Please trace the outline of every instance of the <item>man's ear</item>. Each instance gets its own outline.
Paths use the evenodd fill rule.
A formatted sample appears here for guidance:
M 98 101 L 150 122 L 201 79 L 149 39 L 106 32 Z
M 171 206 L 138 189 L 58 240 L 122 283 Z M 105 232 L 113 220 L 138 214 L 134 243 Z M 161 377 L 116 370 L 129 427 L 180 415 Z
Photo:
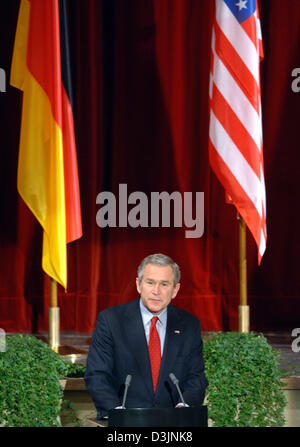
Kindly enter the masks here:
M 175 287 L 173 293 L 172 298 L 173 300 L 176 296 L 180 288 L 180 283 L 177 283 Z
M 136 286 L 138 293 L 141 293 L 140 284 L 139 280 L 140 279 L 136 278 Z

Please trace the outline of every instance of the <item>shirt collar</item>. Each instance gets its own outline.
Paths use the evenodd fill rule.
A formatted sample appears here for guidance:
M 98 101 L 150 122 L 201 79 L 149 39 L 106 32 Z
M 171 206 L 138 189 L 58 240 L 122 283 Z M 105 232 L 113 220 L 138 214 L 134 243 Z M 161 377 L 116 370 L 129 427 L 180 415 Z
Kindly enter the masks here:
M 144 305 L 141 298 L 140 299 L 140 307 L 142 318 L 145 326 L 154 316 L 156 316 L 160 319 L 157 321 L 159 321 L 164 325 L 166 324 L 167 316 L 167 307 L 158 315 L 153 315 Z

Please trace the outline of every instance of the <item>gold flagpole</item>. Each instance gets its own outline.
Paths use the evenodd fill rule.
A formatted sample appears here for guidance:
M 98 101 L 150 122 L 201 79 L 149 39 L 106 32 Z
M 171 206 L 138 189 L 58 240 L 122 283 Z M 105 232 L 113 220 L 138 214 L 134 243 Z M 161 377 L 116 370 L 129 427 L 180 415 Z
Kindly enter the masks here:
M 57 352 L 59 351 L 60 341 L 60 310 L 57 304 L 58 303 L 57 298 L 57 282 L 50 276 L 50 296 L 49 319 L 49 343 L 51 348 Z
M 239 278 L 240 302 L 238 316 L 239 314 L 239 332 L 245 333 L 249 333 L 250 321 L 250 310 L 247 304 L 247 268 L 246 245 L 246 225 L 242 217 L 239 214 Z
M 87 355 L 87 351 L 80 349 L 72 347 L 74 346 L 62 345 L 60 343 L 60 308 L 58 307 L 57 292 L 57 282 L 50 276 L 50 296 L 49 319 L 49 344 L 52 350 L 56 352 L 64 358 L 72 361 L 70 362 L 75 362 L 79 358 Z

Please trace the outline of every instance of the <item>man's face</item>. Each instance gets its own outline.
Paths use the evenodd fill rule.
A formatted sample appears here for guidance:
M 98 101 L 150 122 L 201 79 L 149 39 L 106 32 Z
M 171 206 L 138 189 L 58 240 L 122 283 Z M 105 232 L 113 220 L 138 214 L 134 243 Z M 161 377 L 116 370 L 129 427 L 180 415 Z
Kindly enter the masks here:
M 179 289 L 180 285 L 179 283 L 174 287 L 173 269 L 169 266 L 159 266 L 151 264 L 147 264 L 144 269 L 144 274 L 141 282 L 140 283 L 137 277 L 136 282 L 137 289 L 144 305 L 152 314 L 159 314 L 170 303 L 173 298 L 175 298 Z

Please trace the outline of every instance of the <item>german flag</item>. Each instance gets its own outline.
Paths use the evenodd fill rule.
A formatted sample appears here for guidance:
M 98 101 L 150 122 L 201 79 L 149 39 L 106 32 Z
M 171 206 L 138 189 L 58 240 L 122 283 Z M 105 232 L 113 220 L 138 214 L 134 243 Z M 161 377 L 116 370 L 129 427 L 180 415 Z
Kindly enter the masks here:
M 10 84 L 23 91 L 22 116 L 19 151 L 17 185 L 19 193 L 43 228 L 43 244 L 42 267 L 47 274 L 67 289 L 67 243 L 82 237 L 82 230 L 77 161 L 74 131 L 70 78 L 69 52 L 65 2 L 56 0 L 21 0 L 12 61 Z

